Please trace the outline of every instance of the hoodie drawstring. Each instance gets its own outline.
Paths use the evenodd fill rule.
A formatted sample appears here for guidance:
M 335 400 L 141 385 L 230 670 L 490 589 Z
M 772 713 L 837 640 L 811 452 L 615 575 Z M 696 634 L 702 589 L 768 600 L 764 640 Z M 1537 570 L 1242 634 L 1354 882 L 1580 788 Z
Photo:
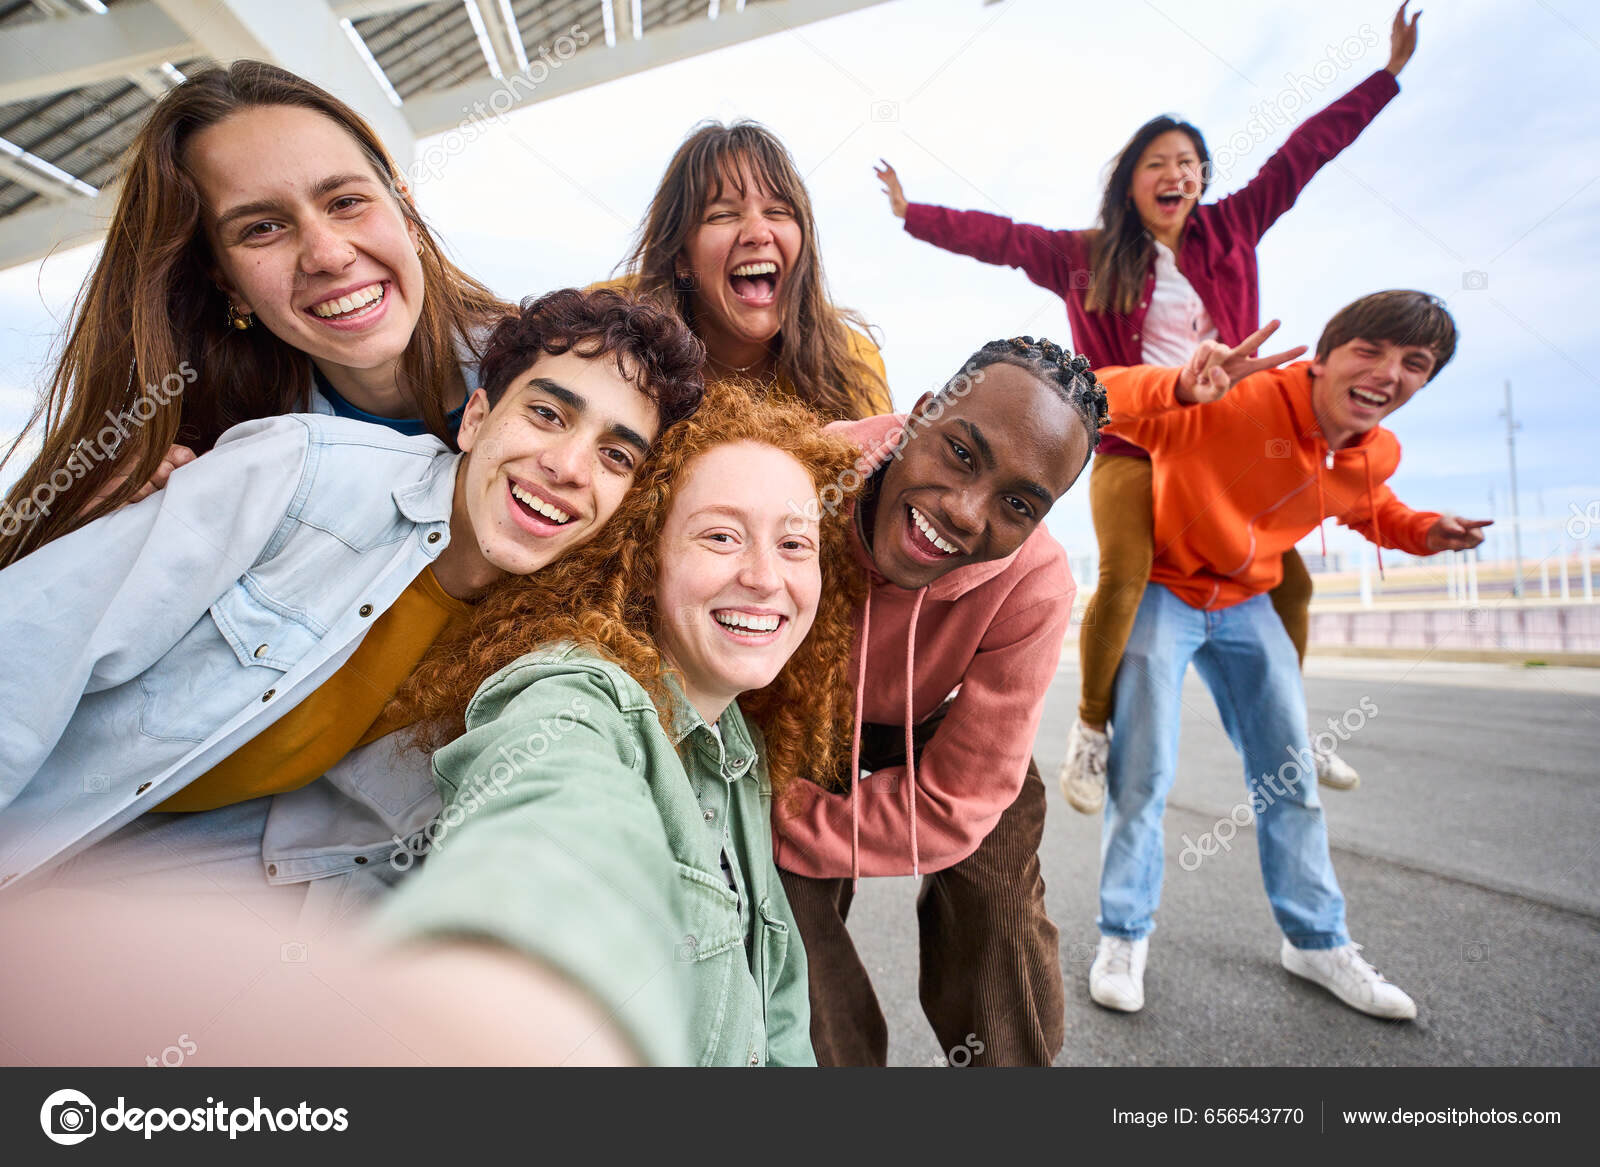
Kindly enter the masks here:
M 860 869 L 859 848 L 859 803 L 860 751 L 866 670 L 870 628 L 871 592 L 869 588 L 864 606 L 859 644 L 859 662 L 857 671 L 850 772 L 852 832 L 852 893 L 859 890 Z
M 1375 496 L 1369 451 L 1363 446 L 1360 450 L 1364 464 L 1367 501 L 1372 515 L 1373 541 L 1376 551 L 1380 582 L 1384 579 L 1381 542 L 1382 534 Z M 1318 528 L 1324 565 L 1327 559 L 1325 531 L 1325 507 L 1322 478 L 1323 458 L 1317 460 L 1316 480 L 1318 504 Z M 1331 465 L 1334 452 L 1330 446 L 1327 451 L 1326 460 Z
M 1370 455 L 1364 446 L 1362 452 L 1365 469 L 1365 476 L 1368 504 L 1372 514 L 1373 534 L 1373 542 L 1376 549 L 1377 563 L 1381 582 L 1384 577 L 1381 549 L 1381 540 L 1382 536 L 1373 486 Z
M 1323 489 L 1322 472 L 1324 462 L 1323 458 L 1317 458 L 1316 474 L 1318 527 L 1322 558 L 1325 566 L 1327 559 L 1327 552 L 1325 532 L 1325 520 L 1326 512 Z M 1331 447 L 1328 452 L 1327 459 L 1331 462 L 1332 452 Z
M 907 639 L 905 681 L 905 740 L 907 781 L 909 786 L 909 813 L 913 876 L 919 876 L 919 851 L 917 838 L 916 787 L 916 764 L 914 751 L 913 714 L 913 690 L 916 630 L 920 609 L 928 590 L 924 587 L 918 591 L 912 609 Z

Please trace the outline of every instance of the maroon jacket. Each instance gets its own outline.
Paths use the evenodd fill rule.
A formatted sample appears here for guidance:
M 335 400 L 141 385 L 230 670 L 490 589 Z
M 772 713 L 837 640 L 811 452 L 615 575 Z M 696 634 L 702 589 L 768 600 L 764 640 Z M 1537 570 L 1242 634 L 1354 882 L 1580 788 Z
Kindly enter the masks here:
M 1347 147 L 1399 91 L 1396 79 L 1381 69 L 1337 101 L 1299 126 L 1244 188 L 1213 203 L 1197 206 L 1187 219 L 1179 242 L 1178 265 L 1208 310 L 1223 343 L 1237 345 L 1259 326 L 1259 284 L 1255 247 L 1268 228 L 1293 205 L 1299 193 L 1321 167 Z M 1139 306 L 1130 314 L 1087 311 L 1092 230 L 1053 230 L 978 211 L 960 211 L 918 203 L 908 204 L 904 229 L 914 237 L 985 262 L 1021 268 L 1032 281 L 1064 298 L 1075 344 L 1094 367 L 1142 365 L 1141 333 L 1155 279 L 1153 258 Z M 1103 434 L 1098 453 L 1147 455 L 1127 440 Z

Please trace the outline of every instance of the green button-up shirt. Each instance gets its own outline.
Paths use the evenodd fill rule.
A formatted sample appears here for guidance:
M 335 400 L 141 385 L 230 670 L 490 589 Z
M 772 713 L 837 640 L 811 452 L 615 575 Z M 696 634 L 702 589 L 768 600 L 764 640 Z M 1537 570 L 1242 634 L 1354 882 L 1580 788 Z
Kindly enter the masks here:
M 403 884 L 378 917 L 379 928 L 401 941 L 452 935 L 487 937 L 532 954 L 589 992 L 653 1063 L 706 1065 L 812 1065 L 806 957 L 770 851 L 771 790 L 758 729 L 746 722 L 735 702 L 722 714 L 715 733 L 674 687 L 676 732 L 664 732 L 650 696 L 624 670 L 584 649 L 558 644 L 521 657 L 481 685 L 466 714 L 467 733 L 437 753 L 432 766 L 445 806 L 432 851 L 416 877 Z

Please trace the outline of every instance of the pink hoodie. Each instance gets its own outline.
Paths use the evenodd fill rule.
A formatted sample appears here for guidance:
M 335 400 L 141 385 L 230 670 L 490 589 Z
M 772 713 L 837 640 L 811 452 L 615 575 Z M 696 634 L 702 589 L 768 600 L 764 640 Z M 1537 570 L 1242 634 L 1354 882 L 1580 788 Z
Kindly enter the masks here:
M 852 547 L 872 580 L 857 639 L 857 752 L 862 722 L 905 725 L 909 745 L 912 726 L 930 717 L 958 687 L 951 709 L 923 752 L 920 764 L 885 769 L 857 781 L 848 793 L 832 793 L 802 782 L 794 811 L 774 814 L 776 863 L 788 871 L 814 878 L 915 875 L 948 868 L 973 853 L 1018 795 L 1029 764 L 1047 690 L 1055 675 L 1077 590 L 1064 552 L 1042 526 L 1009 558 L 957 568 L 918 592 L 899 588 L 876 573 L 869 554 L 852 528 Z M 884 415 L 827 427 L 856 441 L 866 451 L 858 468 L 868 474 L 892 455 L 907 416 Z

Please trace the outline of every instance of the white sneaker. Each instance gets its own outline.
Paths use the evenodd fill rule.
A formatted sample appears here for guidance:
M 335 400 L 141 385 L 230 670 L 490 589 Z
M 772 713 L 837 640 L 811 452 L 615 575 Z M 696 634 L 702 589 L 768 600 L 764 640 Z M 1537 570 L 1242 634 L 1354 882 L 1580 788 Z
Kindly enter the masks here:
M 1143 1008 L 1144 1000 L 1143 978 L 1147 960 L 1148 936 L 1135 941 L 1102 935 L 1090 972 L 1090 992 L 1092 1000 L 1103 1007 L 1124 1012 L 1136 1012 Z
M 1338 790 L 1346 791 L 1355 789 L 1359 784 L 1359 775 L 1357 771 L 1333 751 L 1324 752 L 1316 750 L 1313 746 L 1317 775 L 1319 784 Z
M 1417 1012 L 1415 1002 L 1403 991 L 1391 983 L 1360 955 L 1361 945 L 1352 943 L 1333 949 L 1311 950 L 1295 948 L 1285 937 L 1281 945 L 1280 960 L 1286 970 L 1325 988 L 1349 1006 L 1372 1016 L 1401 1020 L 1415 1019 Z
M 1070 732 L 1066 757 L 1059 774 L 1059 783 L 1062 793 L 1073 808 L 1085 814 L 1097 814 L 1103 809 L 1106 795 L 1106 774 L 1110 740 L 1106 733 L 1089 728 L 1080 720 L 1076 720 Z

